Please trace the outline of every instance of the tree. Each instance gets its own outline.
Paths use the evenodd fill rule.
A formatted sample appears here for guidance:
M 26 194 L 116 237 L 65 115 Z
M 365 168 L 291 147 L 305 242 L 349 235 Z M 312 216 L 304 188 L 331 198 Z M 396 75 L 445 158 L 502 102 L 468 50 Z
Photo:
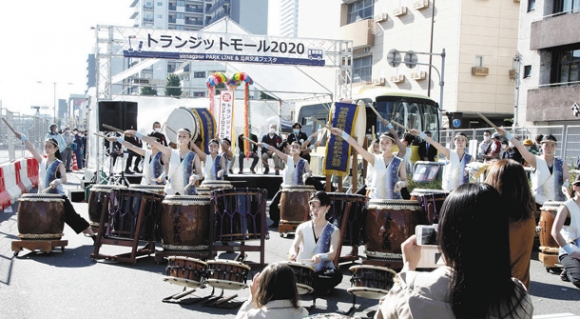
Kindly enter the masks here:
M 153 87 L 147 86 L 146 87 L 142 87 L 141 90 L 140 94 L 146 96 L 157 96 L 158 94 L 157 90 L 152 88 Z
M 172 73 L 169 73 L 167 77 L 167 86 L 165 89 L 165 95 L 168 96 L 172 96 L 178 98 L 182 96 L 181 82 L 178 76 Z

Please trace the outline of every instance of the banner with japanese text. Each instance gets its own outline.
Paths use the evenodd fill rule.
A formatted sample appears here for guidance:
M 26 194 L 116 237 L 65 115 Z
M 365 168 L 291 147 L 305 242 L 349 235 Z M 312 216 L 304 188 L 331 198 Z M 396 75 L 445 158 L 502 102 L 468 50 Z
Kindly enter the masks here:
M 134 36 L 128 37 L 128 43 L 123 48 L 123 57 L 134 58 L 148 58 L 211 61 L 238 62 L 272 64 L 283 64 L 313 66 L 325 66 L 325 51 L 335 50 L 333 41 L 326 41 L 318 39 L 276 37 L 252 34 L 235 34 L 215 32 L 170 30 L 162 30 L 150 29 L 145 35 L 141 32 Z
M 325 157 L 323 166 L 325 175 L 329 175 L 333 174 L 342 177 L 348 174 L 350 161 L 351 149 L 350 145 L 340 136 L 336 136 L 331 133 L 327 144 Z M 354 133 L 354 124 L 356 121 L 358 113 L 357 105 L 337 102 L 331 110 L 329 116 L 332 127 L 336 127 L 341 129 L 351 135 Z
M 229 90 L 227 91 L 222 91 L 220 97 L 219 127 L 219 136 L 221 139 L 225 138 L 232 139 L 233 110 L 233 92 Z

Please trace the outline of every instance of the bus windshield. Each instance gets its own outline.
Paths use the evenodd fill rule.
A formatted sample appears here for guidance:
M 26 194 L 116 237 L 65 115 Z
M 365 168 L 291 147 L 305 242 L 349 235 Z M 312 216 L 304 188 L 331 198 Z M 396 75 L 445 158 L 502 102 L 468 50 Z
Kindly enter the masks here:
M 396 122 L 408 128 L 413 128 L 423 132 L 430 131 L 435 140 L 439 140 L 438 107 L 437 103 L 432 100 L 414 97 L 398 96 L 378 96 L 376 99 L 375 108 L 384 119 L 391 120 Z M 386 132 L 387 128 L 377 118 L 375 122 L 376 132 Z M 396 125 L 395 127 L 400 137 L 405 132 Z

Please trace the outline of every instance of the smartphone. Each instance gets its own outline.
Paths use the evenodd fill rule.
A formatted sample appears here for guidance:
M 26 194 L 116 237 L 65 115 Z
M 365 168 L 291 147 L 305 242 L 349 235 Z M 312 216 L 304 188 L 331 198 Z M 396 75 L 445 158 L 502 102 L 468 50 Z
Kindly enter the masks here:
M 432 225 L 417 225 L 415 230 L 417 245 L 422 246 L 437 246 L 437 223 Z

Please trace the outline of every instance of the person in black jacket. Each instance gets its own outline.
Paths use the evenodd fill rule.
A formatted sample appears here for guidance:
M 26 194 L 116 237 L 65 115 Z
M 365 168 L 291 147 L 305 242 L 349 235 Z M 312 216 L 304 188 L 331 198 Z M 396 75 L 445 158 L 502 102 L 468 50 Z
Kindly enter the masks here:
M 433 162 L 435 161 L 435 157 L 437 154 L 437 149 L 428 143 L 424 140 L 419 144 L 418 154 L 419 153 L 420 161 L 429 161 Z M 425 130 L 425 134 L 429 137 L 431 137 L 431 132 Z
M 245 143 L 251 143 L 244 139 L 244 135 L 240 134 L 238 137 L 239 157 L 238 156 L 239 164 L 239 174 L 243 174 L 243 163 L 246 156 L 245 151 Z M 254 169 L 258 162 L 259 158 L 257 154 L 258 148 L 256 144 L 253 143 L 249 145 L 250 151 L 250 156 L 253 160 L 251 165 L 250 170 L 252 174 L 256 174 Z M 256 143 L 259 141 L 256 135 L 250 132 L 250 139 Z
M 141 173 L 141 170 L 139 170 L 139 165 L 141 161 L 142 157 L 138 154 L 134 152 L 131 150 L 127 150 L 128 154 L 125 170 L 126 175 L 127 174 L 133 174 L 133 173 L 130 169 L 132 162 L 133 162 L 133 158 L 137 158 L 135 160 L 134 168 L 133 169 L 135 173 Z M 126 134 L 124 140 L 129 143 L 139 148 L 143 148 L 142 140 L 134 136 L 128 136 Z
M 297 123 L 294 123 L 292 127 L 293 131 L 292 133 L 288 135 L 287 140 L 290 145 L 293 141 L 297 141 L 301 144 L 303 144 L 308 140 L 309 140 L 307 135 L 303 132 L 301 132 L 301 128 L 302 128 L 301 124 Z M 310 150 L 309 148 L 305 148 L 300 152 L 300 157 L 304 159 L 309 163 L 311 158 L 310 154 Z

